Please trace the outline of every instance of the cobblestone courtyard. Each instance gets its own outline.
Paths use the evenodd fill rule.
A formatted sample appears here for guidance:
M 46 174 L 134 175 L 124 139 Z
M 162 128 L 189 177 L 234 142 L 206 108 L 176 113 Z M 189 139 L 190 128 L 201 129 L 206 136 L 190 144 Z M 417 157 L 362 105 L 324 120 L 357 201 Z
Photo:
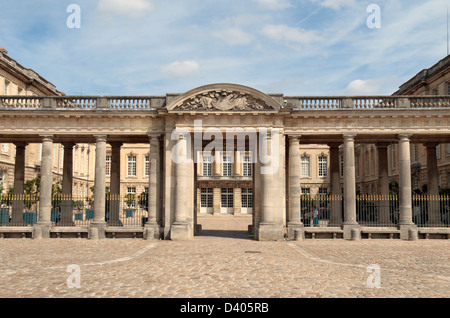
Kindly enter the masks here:
M 396 240 L 365 240 L 356 242 L 340 240 L 308 240 L 301 242 L 259 242 L 252 240 L 246 232 L 247 226 L 252 220 L 248 217 L 200 217 L 199 222 L 205 230 L 191 242 L 180 242 L 164 241 L 151 242 L 140 239 L 111 239 L 96 241 L 81 239 L 53 239 L 49 240 L 7 239 L 0 240 L 0 297 L 138 297 L 179 298 L 215 297 L 264 298 L 280 297 L 287 298 L 310 297 L 450 297 L 450 240 L 422 240 L 413 242 Z M 68 288 L 67 280 L 71 274 L 66 268 L 74 263 L 80 267 L 81 288 Z M 380 266 L 380 288 L 368 288 L 367 283 L 370 274 L 366 268 L 373 264 Z

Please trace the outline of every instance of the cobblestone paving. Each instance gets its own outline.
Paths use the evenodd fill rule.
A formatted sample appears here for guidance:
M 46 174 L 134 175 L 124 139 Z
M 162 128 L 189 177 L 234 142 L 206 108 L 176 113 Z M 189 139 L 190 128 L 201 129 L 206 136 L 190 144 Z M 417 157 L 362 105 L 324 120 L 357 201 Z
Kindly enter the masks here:
M 415 242 L 395 240 L 364 240 L 359 242 L 339 240 L 308 240 L 301 242 L 259 242 L 252 240 L 246 232 L 247 226 L 252 220 L 247 217 L 200 217 L 199 221 L 203 226 L 202 235 L 189 242 L 156 241 L 150 242 L 139 239 L 111 239 L 96 241 L 81 239 L 53 239 L 49 240 L 7 239 L 0 240 L 0 297 L 143 297 L 174 298 L 221 297 L 257 298 L 341 297 L 450 297 L 450 240 L 422 240 Z M 67 280 L 71 273 L 66 270 L 70 264 L 80 265 L 81 288 L 68 288 Z M 380 288 L 367 288 L 367 281 L 371 273 L 367 272 L 367 267 L 372 264 L 380 265 Z

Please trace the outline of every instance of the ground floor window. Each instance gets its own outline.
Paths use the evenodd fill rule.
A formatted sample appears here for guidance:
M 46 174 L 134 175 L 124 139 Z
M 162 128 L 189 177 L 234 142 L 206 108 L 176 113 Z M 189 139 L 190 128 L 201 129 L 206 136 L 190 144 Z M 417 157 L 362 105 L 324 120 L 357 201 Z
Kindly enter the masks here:
M 222 188 L 221 191 L 221 207 L 226 208 L 232 208 L 233 206 L 233 201 L 234 197 L 233 192 L 233 188 Z
M 202 188 L 201 191 L 201 207 L 204 208 L 212 208 L 213 206 L 213 189 L 211 188 Z
M 244 188 L 242 189 L 241 190 L 241 197 L 242 207 L 245 208 L 252 208 L 253 206 L 253 189 L 251 188 Z

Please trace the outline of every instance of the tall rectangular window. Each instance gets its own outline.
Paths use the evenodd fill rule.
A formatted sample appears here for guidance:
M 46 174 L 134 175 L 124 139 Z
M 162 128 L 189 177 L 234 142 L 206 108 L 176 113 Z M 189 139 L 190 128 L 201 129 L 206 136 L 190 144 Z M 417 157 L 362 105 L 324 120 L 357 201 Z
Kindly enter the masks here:
M 5 175 L 4 176 L 4 171 L 0 171 L 0 187 L 3 188 L 4 179 Z
M 249 156 L 244 156 L 243 169 L 243 176 L 249 177 L 252 176 L 252 168 L 251 157 Z
M 417 144 L 413 143 L 415 144 L 412 144 L 412 161 L 413 163 L 417 162 L 418 158 L 417 153 Z
M 253 189 L 251 188 L 242 188 L 241 191 L 241 207 L 246 208 L 252 208 L 253 206 Z
M 233 192 L 233 188 L 222 188 L 221 191 L 221 207 L 226 208 L 232 208 L 233 206 L 233 199 L 234 197 Z
M 390 149 L 391 168 L 393 170 L 395 170 L 396 166 L 396 160 L 395 149 L 395 145 L 393 144 L 391 144 Z
M 213 189 L 211 188 L 202 188 L 201 191 L 201 207 L 204 208 L 212 208 L 213 206 Z
M 150 156 L 148 155 L 145 156 L 144 171 L 144 176 L 147 177 L 150 175 Z
M 9 151 L 9 144 L 7 143 L 2 143 L 1 145 L 1 149 L 2 153 L 8 153 Z
M 208 156 L 207 156 L 203 157 L 202 175 L 205 176 L 211 176 L 212 174 L 212 157 Z
M 8 93 L 9 89 L 8 89 L 10 85 L 10 82 L 6 80 L 5 79 L 4 86 L 4 95 L 8 95 Z
M 436 157 L 438 160 L 441 159 L 441 146 L 439 143 L 436 147 Z
M 310 157 L 306 156 L 302 156 L 301 159 L 301 177 L 303 178 L 307 178 L 311 177 L 310 170 Z
M 106 176 L 111 176 L 111 156 L 106 156 Z
M 230 176 L 232 175 L 232 171 L 231 156 L 224 156 L 223 159 L 223 176 Z
M 135 177 L 136 175 L 136 156 L 128 156 L 127 159 L 128 160 L 127 165 L 127 176 Z
M 135 202 L 136 196 L 135 198 L 136 192 L 136 187 L 127 187 L 127 195 L 126 202 L 127 208 L 135 208 Z
M 328 169 L 327 160 L 329 159 L 325 156 L 320 156 L 319 159 L 318 163 L 318 167 L 319 177 L 323 177 L 321 178 L 327 177 Z

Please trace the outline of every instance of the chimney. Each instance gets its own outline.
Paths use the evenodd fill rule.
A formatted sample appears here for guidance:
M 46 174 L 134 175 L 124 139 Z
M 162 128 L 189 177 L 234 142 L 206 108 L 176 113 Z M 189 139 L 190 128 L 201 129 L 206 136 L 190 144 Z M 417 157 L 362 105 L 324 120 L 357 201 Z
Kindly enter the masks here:
M 6 55 L 8 54 L 8 52 L 4 47 L 0 47 L 0 53 L 2 53 Z

